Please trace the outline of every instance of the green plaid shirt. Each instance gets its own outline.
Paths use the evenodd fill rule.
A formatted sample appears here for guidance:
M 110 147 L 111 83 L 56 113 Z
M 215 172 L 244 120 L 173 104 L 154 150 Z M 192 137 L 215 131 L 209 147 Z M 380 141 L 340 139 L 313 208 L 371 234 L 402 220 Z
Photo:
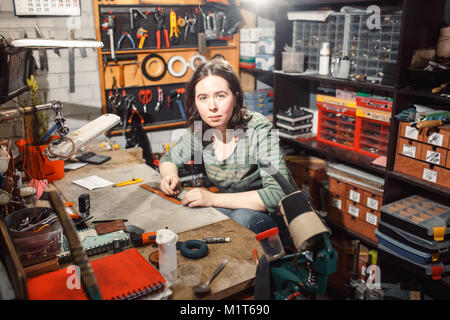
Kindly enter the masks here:
M 169 161 L 179 167 L 193 159 L 196 164 L 203 161 L 208 178 L 223 193 L 243 192 L 253 190 L 257 191 L 269 213 L 277 212 L 279 201 L 286 195 L 274 178 L 264 171 L 259 169 L 257 161 L 261 159 L 269 160 L 274 167 L 297 189 L 284 160 L 283 153 L 280 148 L 278 135 L 272 133 L 273 125 L 265 116 L 257 112 L 247 111 L 253 117 L 248 124 L 246 132 L 242 132 L 234 150 L 224 161 L 218 161 L 211 143 L 204 148 L 199 137 L 189 129 L 160 160 L 160 164 Z M 211 141 L 211 134 L 206 133 L 202 140 Z

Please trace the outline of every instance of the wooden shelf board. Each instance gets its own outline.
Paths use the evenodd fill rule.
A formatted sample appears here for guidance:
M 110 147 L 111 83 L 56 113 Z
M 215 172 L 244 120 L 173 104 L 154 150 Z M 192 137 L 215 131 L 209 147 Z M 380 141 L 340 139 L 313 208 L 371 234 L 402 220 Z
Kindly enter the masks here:
M 187 50 L 195 50 L 199 48 L 197 47 L 187 47 L 185 48 L 163 48 L 159 49 L 153 48 L 147 48 L 132 50 L 123 50 L 115 51 L 115 54 L 137 54 L 141 53 L 146 54 L 154 53 L 156 50 L 158 53 L 165 52 L 183 52 Z M 214 49 L 214 50 L 218 49 L 225 50 L 235 49 L 238 47 L 234 45 L 229 45 L 231 46 L 219 46 L 207 47 L 207 49 Z M 110 55 L 112 51 L 102 51 L 101 54 L 104 55 Z
M 430 99 L 436 102 L 440 102 L 449 104 L 450 106 L 450 97 L 443 97 L 438 94 L 431 93 L 430 91 L 422 90 L 417 90 L 411 87 L 407 87 L 403 88 L 397 89 L 400 94 L 416 96 L 425 98 Z
M 343 226 L 332 222 L 325 218 L 326 221 L 329 226 L 332 227 L 336 228 L 343 231 L 347 233 L 353 237 L 360 240 L 362 243 L 372 248 L 377 248 L 377 242 L 376 242 L 361 235 Z
M 380 91 L 395 92 L 397 88 L 390 86 L 378 84 L 374 84 L 370 82 L 353 81 L 351 80 L 334 78 L 317 74 L 293 74 L 285 73 L 278 70 L 273 72 L 274 74 L 284 76 L 320 82 L 324 82 L 336 85 L 357 87 L 360 88 L 365 88 Z
M 372 164 L 375 158 L 367 156 L 363 154 L 345 149 L 333 146 L 316 140 L 304 141 L 295 140 L 281 137 L 280 138 L 282 141 L 295 146 L 299 146 L 308 150 L 316 152 L 324 156 L 329 159 L 334 159 L 338 160 L 360 167 L 364 168 L 383 175 L 386 174 L 386 170 L 383 168 Z
M 441 186 L 425 181 L 416 179 L 416 178 L 394 171 L 390 171 L 392 172 L 388 172 L 388 175 L 392 177 L 414 185 L 423 188 L 427 190 L 430 190 L 436 193 L 440 194 L 444 196 L 450 196 L 450 188 L 448 188 Z

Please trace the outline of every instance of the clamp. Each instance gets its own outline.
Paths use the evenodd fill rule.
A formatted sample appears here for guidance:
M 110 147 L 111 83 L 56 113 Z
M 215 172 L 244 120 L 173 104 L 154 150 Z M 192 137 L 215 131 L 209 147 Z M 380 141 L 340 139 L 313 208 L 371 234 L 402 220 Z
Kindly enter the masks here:
M 127 32 L 123 32 L 123 33 L 118 42 L 117 49 L 118 51 L 121 47 L 122 41 L 123 41 L 126 36 L 130 41 L 133 49 L 136 48 L 135 43 L 133 39 L 129 33 Z
M 113 59 L 115 59 L 114 39 L 115 17 L 116 16 L 111 15 L 108 15 L 106 19 L 104 21 L 101 26 L 103 31 L 104 30 L 108 32 L 107 33 L 109 36 L 110 43 L 111 57 Z
M 166 45 L 167 48 L 170 48 L 169 36 L 168 31 L 165 26 L 165 16 L 161 8 L 158 11 L 154 13 L 154 17 L 156 24 L 157 22 L 156 33 L 156 41 L 157 49 L 161 49 L 161 29 L 163 32 Z

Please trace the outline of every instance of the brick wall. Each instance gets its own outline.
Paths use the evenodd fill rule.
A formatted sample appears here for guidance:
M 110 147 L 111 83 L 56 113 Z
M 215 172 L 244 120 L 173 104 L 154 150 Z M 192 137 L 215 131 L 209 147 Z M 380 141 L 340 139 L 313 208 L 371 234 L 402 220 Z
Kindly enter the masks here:
M 89 106 L 97 109 L 100 115 L 101 104 L 100 89 L 97 55 L 95 49 L 86 49 L 87 57 L 82 58 L 79 49 L 75 49 L 75 93 L 69 93 L 69 74 L 68 49 L 59 49 L 60 57 L 53 50 L 49 49 L 47 51 L 49 71 L 44 71 L 38 70 L 35 75 L 37 83 L 39 87 L 39 91 L 44 100 L 57 100 L 61 101 L 66 105 L 72 104 Z M 29 38 L 36 38 L 35 25 L 38 24 L 45 38 L 68 39 L 68 27 L 74 19 L 74 17 L 18 17 L 14 15 L 14 10 L 13 1 L 0 1 L 0 33 L 7 37 L 22 38 L 22 32 L 26 31 Z M 82 12 L 80 17 L 77 17 L 80 22 L 74 33 L 75 39 L 86 38 L 95 39 L 95 26 L 92 1 L 88 0 L 81 0 L 81 6 Z M 38 51 L 34 49 L 33 54 L 39 66 L 39 58 Z
M 43 71 L 38 69 L 35 75 L 39 89 L 39 93 L 43 101 L 58 100 L 64 104 L 63 113 L 67 120 L 67 124 L 72 132 L 101 115 L 101 97 L 97 49 L 86 48 L 87 57 L 82 58 L 80 49 L 75 48 L 75 93 L 69 93 L 69 72 L 68 49 L 59 49 L 60 57 L 51 49 L 47 50 L 48 63 L 49 71 Z M 14 15 L 13 0 L 0 0 L 0 33 L 6 37 L 12 36 L 15 40 L 22 37 L 23 30 L 27 32 L 28 38 L 36 38 L 35 25 L 38 24 L 45 38 L 68 39 L 68 28 L 72 23 L 75 17 L 18 17 Z M 74 35 L 75 39 L 96 39 L 93 5 L 91 0 L 81 0 L 81 15 L 79 19 L 79 27 L 75 29 Z M 164 131 L 148 133 L 153 152 L 163 152 L 162 144 L 174 142 L 179 135 L 180 130 L 166 130 Z M 112 137 L 121 147 L 125 147 L 125 140 L 123 136 Z M 33 54 L 39 67 L 39 52 L 34 49 Z M 100 137 L 96 140 L 104 139 Z

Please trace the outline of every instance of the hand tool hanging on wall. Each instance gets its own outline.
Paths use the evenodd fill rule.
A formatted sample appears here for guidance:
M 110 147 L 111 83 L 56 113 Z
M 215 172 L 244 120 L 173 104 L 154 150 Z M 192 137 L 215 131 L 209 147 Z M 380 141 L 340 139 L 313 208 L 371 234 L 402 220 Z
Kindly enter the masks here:
M 111 56 L 106 58 L 105 68 L 107 64 L 109 67 L 115 66 L 119 66 L 120 70 L 119 75 L 119 86 L 123 88 L 125 84 L 124 66 L 138 63 L 137 55 L 135 54 L 119 54 L 121 55 L 116 55 L 115 59 Z M 114 61 L 117 63 L 112 64 L 108 64 L 108 61 Z M 131 61 L 129 60 L 134 60 L 131 62 L 126 62 L 122 63 L 119 61 Z
M 157 103 L 155 107 L 155 111 L 158 112 L 159 112 L 160 108 L 164 102 L 164 93 L 162 89 L 158 86 L 157 90 L 158 94 L 158 99 Z
M 144 113 L 147 113 L 147 104 L 149 104 L 151 102 L 152 98 L 152 90 L 148 89 L 141 89 L 139 92 L 138 96 L 139 100 L 143 103 L 143 107 Z
M 184 36 L 184 41 L 186 42 L 188 34 L 188 32 L 195 34 L 196 33 L 195 28 L 196 20 L 197 22 L 196 15 L 192 12 L 186 12 L 185 15 L 184 19 L 186 23 L 185 27 Z
M 125 31 L 126 32 L 123 32 L 121 37 L 120 38 L 118 42 L 117 49 L 118 50 L 120 50 L 122 43 L 126 36 L 128 38 L 130 42 L 133 49 L 137 48 L 136 47 L 134 40 L 130 34 L 129 33 Z
M 162 32 L 163 30 L 165 43 L 167 48 L 170 48 L 169 34 L 167 28 L 166 30 L 165 21 L 165 16 L 162 9 L 159 8 L 157 12 L 155 12 L 153 16 L 154 16 L 155 22 L 157 23 L 156 32 L 156 41 L 157 49 L 161 49 L 161 30 Z
M 182 95 L 185 94 L 185 88 L 179 88 L 169 91 L 169 97 L 173 99 L 175 99 L 174 100 L 178 107 L 183 120 L 186 120 L 186 117 L 184 108 L 183 103 L 183 99 Z
M 119 108 L 122 102 L 122 97 L 116 83 L 116 79 L 114 75 L 113 77 L 113 81 L 112 90 L 110 90 L 108 99 L 111 106 L 111 111 L 115 114 L 117 114 Z M 113 91 L 114 89 L 114 93 Z
M 135 19 L 136 19 L 138 14 L 146 20 L 147 20 L 147 16 L 141 12 L 138 8 L 131 8 L 129 9 L 130 15 L 130 23 L 131 31 L 133 31 L 135 27 L 135 23 L 134 25 Z
M 140 40 L 139 43 L 138 48 L 141 49 L 143 48 L 144 44 L 145 41 L 148 36 L 148 31 L 141 27 L 140 27 L 137 32 L 136 37 Z
M 38 50 L 39 54 L 40 69 L 44 71 L 48 71 L 48 61 L 46 49 L 40 49 Z M 36 23 L 35 27 L 37 38 L 43 38 L 43 36 L 38 25 Z
M 217 18 L 215 13 L 211 12 L 209 12 L 207 16 L 203 13 L 205 36 L 206 34 L 206 40 L 217 40 L 218 35 L 217 24 Z
M 108 32 L 107 33 L 109 36 L 110 43 L 111 57 L 113 59 L 115 59 L 114 38 L 115 21 L 115 17 L 111 14 L 109 15 L 108 15 L 101 26 L 103 31 L 104 30 Z
M 171 44 L 177 44 L 178 42 L 178 37 L 179 29 L 178 27 L 176 13 L 171 8 L 170 13 L 170 32 L 169 39 Z

